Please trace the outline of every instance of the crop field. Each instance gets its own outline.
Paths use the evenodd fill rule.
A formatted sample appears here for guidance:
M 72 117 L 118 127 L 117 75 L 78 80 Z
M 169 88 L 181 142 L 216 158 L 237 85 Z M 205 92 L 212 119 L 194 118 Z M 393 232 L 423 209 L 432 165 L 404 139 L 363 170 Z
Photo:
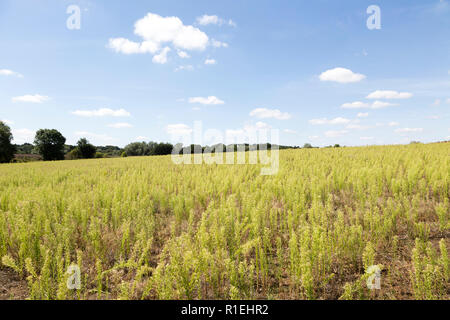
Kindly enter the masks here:
M 261 176 L 259 165 L 174 165 L 170 156 L 83 160 L 0 165 L 0 296 L 5 299 L 29 298 L 34 299 L 450 299 L 449 271 L 450 225 L 450 143 L 421 145 L 290 150 L 280 151 L 279 172 L 272 176 Z M 70 266 L 79 266 L 81 276 L 79 289 L 69 289 Z M 374 265 L 379 269 L 380 287 L 369 289 L 367 283 Z

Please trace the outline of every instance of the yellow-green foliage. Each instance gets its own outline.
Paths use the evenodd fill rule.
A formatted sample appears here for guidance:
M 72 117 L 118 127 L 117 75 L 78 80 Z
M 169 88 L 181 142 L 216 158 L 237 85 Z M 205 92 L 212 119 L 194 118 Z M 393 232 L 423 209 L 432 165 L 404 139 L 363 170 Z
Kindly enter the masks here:
M 12 269 L 29 282 L 29 298 L 46 299 L 77 299 L 100 298 L 137 299 L 209 299 L 286 298 L 303 299 L 338 298 L 349 299 L 373 297 L 364 286 L 365 271 L 370 265 L 383 264 L 395 275 L 400 273 L 395 262 L 401 256 L 410 266 L 411 277 L 402 277 L 404 287 L 418 298 L 448 298 L 449 269 L 447 251 L 449 226 L 450 148 L 448 144 L 349 148 L 289 150 L 280 151 L 280 171 L 274 176 L 260 176 L 261 165 L 174 165 L 169 156 L 107 159 L 0 165 L 0 267 Z M 74 292 L 66 287 L 67 269 L 72 263 L 81 267 L 81 289 Z M 439 251 L 430 247 L 431 235 L 442 238 Z M 386 297 L 403 298 L 393 286 Z M 406 255 L 400 255 L 401 250 L 409 250 Z

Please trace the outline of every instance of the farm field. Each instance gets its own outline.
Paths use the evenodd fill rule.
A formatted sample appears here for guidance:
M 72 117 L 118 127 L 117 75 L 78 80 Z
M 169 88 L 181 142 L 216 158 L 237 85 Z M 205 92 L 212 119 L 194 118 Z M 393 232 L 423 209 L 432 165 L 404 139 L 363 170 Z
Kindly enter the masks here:
M 280 150 L 280 167 L 277 175 L 261 176 L 259 165 L 174 165 L 170 156 L 83 160 L 0 165 L 0 298 L 6 299 L 352 299 L 450 299 L 449 269 L 450 229 L 450 142 L 441 144 L 289 150 Z M 80 266 L 82 288 L 71 291 L 67 286 L 70 265 Z M 366 283 L 373 265 L 381 270 L 380 289 L 369 290 Z

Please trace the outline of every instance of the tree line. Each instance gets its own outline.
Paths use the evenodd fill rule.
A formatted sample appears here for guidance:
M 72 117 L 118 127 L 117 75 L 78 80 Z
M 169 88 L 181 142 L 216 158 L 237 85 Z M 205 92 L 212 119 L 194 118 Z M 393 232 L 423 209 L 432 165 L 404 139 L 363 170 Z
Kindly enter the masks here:
M 181 144 L 173 145 L 169 143 L 145 142 L 134 142 L 129 144 L 122 149 L 116 146 L 94 146 L 85 138 L 81 138 L 75 146 L 66 144 L 66 139 L 57 129 L 41 129 L 36 132 L 33 144 L 27 143 L 20 145 L 13 145 L 13 135 L 9 126 L 0 120 L 0 163 L 7 163 L 13 161 L 23 159 L 22 161 L 37 160 L 36 155 L 45 161 L 87 159 L 108 157 L 147 156 L 170 155 L 175 147 L 177 153 L 208 153 L 234 151 L 243 150 L 247 151 L 252 150 L 270 149 L 276 145 L 266 144 L 235 144 L 229 145 L 219 144 L 212 146 L 207 146 L 193 145 L 183 147 Z M 295 149 L 300 147 L 280 146 L 276 146 L 280 149 Z M 307 143 L 304 148 L 312 147 Z

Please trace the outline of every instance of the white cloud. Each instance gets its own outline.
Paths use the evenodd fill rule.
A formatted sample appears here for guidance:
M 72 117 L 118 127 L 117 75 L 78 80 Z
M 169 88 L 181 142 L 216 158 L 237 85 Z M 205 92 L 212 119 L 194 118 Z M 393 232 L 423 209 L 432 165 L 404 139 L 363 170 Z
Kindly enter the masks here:
M 184 124 L 170 124 L 166 126 L 166 132 L 171 135 L 179 136 L 184 135 L 188 135 L 192 133 L 192 130 L 188 125 Z
M 373 137 L 360 137 L 360 140 L 372 140 L 375 138 Z
M 286 133 L 293 134 L 297 134 L 297 131 L 289 129 L 284 129 L 283 131 Z
M 214 39 L 212 39 L 211 43 L 213 47 L 220 48 L 222 47 L 227 48 L 228 46 L 228 44 L 224 42 L 219 41 Z
M 423 128 L 402 128 L 400 129 L 396 129 L 395 132 L 400 133 L 414 133 L 423 132 Z
M 315 140 L 315 139 L 319 139 L 320 137 L 316 135 L 312 135 L 314 136 L 309 136 L 308 139 Z
M 160 44 L 150 41 L 145 41 L 141 43 L 134 42 L 124 38 L 110 38 L 109 41 L 108 47 L 112 49 L 116 52 L 126 54 L 143 54 L 148 53 L 155 54 L 160 48 Z
M 357 116 L 359 118 L 365 118 L 369 116 L 369 113 L 358 113 Z
M 119 123 L 109 124 L 108 127 L 119 129 L 124 128 L 131 128 L 134 126 L 128 123 L 122 122 L 124 123 Z
M 11 131 L 13 135 L 13 141 L 15 144 L 32 143 L 34 139 L 35 135 L 35 132 L 31 130 L 27 129 L 12 129 Z
M 136 137 L 136 140 L 139 141 L 144 141 L 149 140 L 149 138 L 145 136 L 140 136 Z
M 450 99 L 449 97 L 446 101 L 447 104 L 450 104 Z
M 339 137 L 348 133 L 348 131 L 346 130 L 335 131 L 331 130 L 332 131 L 326 131 L 325 134 L 326 137 L 334 138 Z
M 204 63 L 204 64 L 209 65 L 213 65 L 217 64 L 217 61 L 214 59 L 206 59 Z
M 377 109 L 384 108 L 398 105 L 393 103 L 378 101 L 378 100 L 370 104 L 359 101 L 354 102 L 350 103 L 346 103 L 342 105 L 341 104 L 341 108 L 346 109 L 365 109 L 363 108 L 372 109 Z
M 0 69 L 0 75 L 9 76 L 14 76 L 19 78 L 23 78 L 23 75 L 17 72 L 7 69 Z
M 36 103 L 42 103 L 51 99 L 47 96 L 44 96 L 37 94 L 34 95 L 27 95 L 15 97 L 12 98 L 12 102 L 16 103 L 17 102 Z
M 197 23 L 204 26 L 207 25 L 212 24 L 216 25 L 219 24 L 220 19 L 219 18 L 217 15 L 206 15 L 206 14 L 202 16 L 197 18 Z
M 351 122 L 351 120 L 345 118 L 339 117 L 334 119 L 328 120 L 327 118 L 315 119 L 309 120 L 309 123 L 313 125 L 332 125 L 347 124 Z
M 368 108 L 371 106 L 367 103 L 366 103 L 359 101 L 355 101 L 357 102 L 347 103 L 343 103 L 345 104 L 341 105 L 341 108 L 348 109 L 355 109 L 364 108 Z
M 205 105 L 220 105 L 226 103 L 214 96 L 210 96 L 208 97 L 193 97 L 189 98 L 189 103 L 199 103 Z
M 440 99 L 436 99 L 433 104 L 435 106 L 439 106 L 441 104 L 441 100 Z
M 233 20 L 229 19 L 230 20 L 227 20 L 220 18 L 216 15 L 206 15 L 206 14 L 196 19 L 197 24 L 204 26 L 212 24 L 221 26 L 222 25 L 227 25 L 231 26 L 236 27 L 236 25 Z
M 388 126 L 392 126 L 390 127 L 401 125 L 397 122 L 392 121 L 394 122 L 390 122 L 389 121 Z
M 255 125 L 248 125 L 244 127 L 247 131 L 256 130 L 267 130 L 271 129 L 271 126 L 266 123 L 259 121 L 260 122 L 256 122 Z
M 253 110 L 252 110 L 249 115 L 253 117 L 261 118 L 262 119 L 273 118 L 279 120 L 287 120 L 291 118 L 291 115 L 288 113 L 284 113 L 277 109 L 257 108 Z
M 436 120 L 440 119 L 443 117 L 436 115 L 431 115 L 433 116 L 428 116 L 427 119 Z
M 262 122 L 257 122 L 254 124 L 247 124 L 241 129 L 230 129 L 226 130 L 226 143 L 232 143 L 234 139 L 234 141 L 239 143 L 243 143 L 244 141 L 248 143 L 257 143 L 258 141 L 257 135 L 255 133 L 259 131 L 266 132 L 271 129 L 271 126 L 266 123 Z
M 164 47 L 166 48 L 162 49 L 158 55 L 154 55 L 152 60 L 154 63 L 163 64 L 167 63 L 167 54 L 172 50 L 168 47 Z
M 190 56 L 187 52 L 179 50 L 178 49 L 177 53 L 180 58 L 190 58 Z
M 163 17 L 149 12 L 145 17 L 139 20 L 135 24 L 135 28 L 134 33 L 142 37 L 144 40 L 159 44 L 166 43 L 172 43 L 177 48 L 187 50 L 204 50 L 208 43 L 208 36 L 199 29 L 189 25 L 184 25 L 182 21 L 177 17 Z
M 367 99 L 407 99 L 411 98 L 414 94 L 407 92 L 401 92 L 386 90 L 378 90 L 371 93 L 367 96 Z
M 397 104 L 390 103 L 386 102 L 379 101 L 375 101 L 371 106 L 372 109 L 379 109 L 388 107 L 393 106 L 397 106 Z
M 102 109 L 92 110 L 77 110 L 71 113 L 78 116 L 87 117 L 102 117 L 106 116 L 119 117 L 128 117 L 132 115 L 127 111 L 123 109 L 114 110 L 107 108 L 100 108 Z
M 348 69 L 342 68 L 336 68 L 325 71 L 319 77 L 321 81 L 331 81 L 341 83 L 351 83 L 358 82 L 366 78 L 366 76 L 362 74 L 358 74 Z
M 199 29 L 191 25 L 184 25 L 182 21 L 177 17 L 164 17 L 149 12 L 144 18 L 138 20 L 134 26 L 134 34 L 142 38 L 142 41 L 137 42 L 124 38 L 109 38 L 108 47 L 119 53 L 128 54 L 143 54 L 148 53 L 154 55 L 153 62 L 162 64 L 167 62 L 167 53 L 171 50 L 169 46 L 172 46 L 177 49 L 178 56 L 182 58 L 188 58 L 189 54 L 185 50 L 189 51 L 194 50 L 203 51 L 210 43 L 208 35 Z M 214 40 L 212 45 L 215 45 Z
M 193 69 L 195 68 L 191 65 L 181 65 L 177 67 L 173 70 L 176 72 L 184 70 L 189 71 L 195 70 Z

